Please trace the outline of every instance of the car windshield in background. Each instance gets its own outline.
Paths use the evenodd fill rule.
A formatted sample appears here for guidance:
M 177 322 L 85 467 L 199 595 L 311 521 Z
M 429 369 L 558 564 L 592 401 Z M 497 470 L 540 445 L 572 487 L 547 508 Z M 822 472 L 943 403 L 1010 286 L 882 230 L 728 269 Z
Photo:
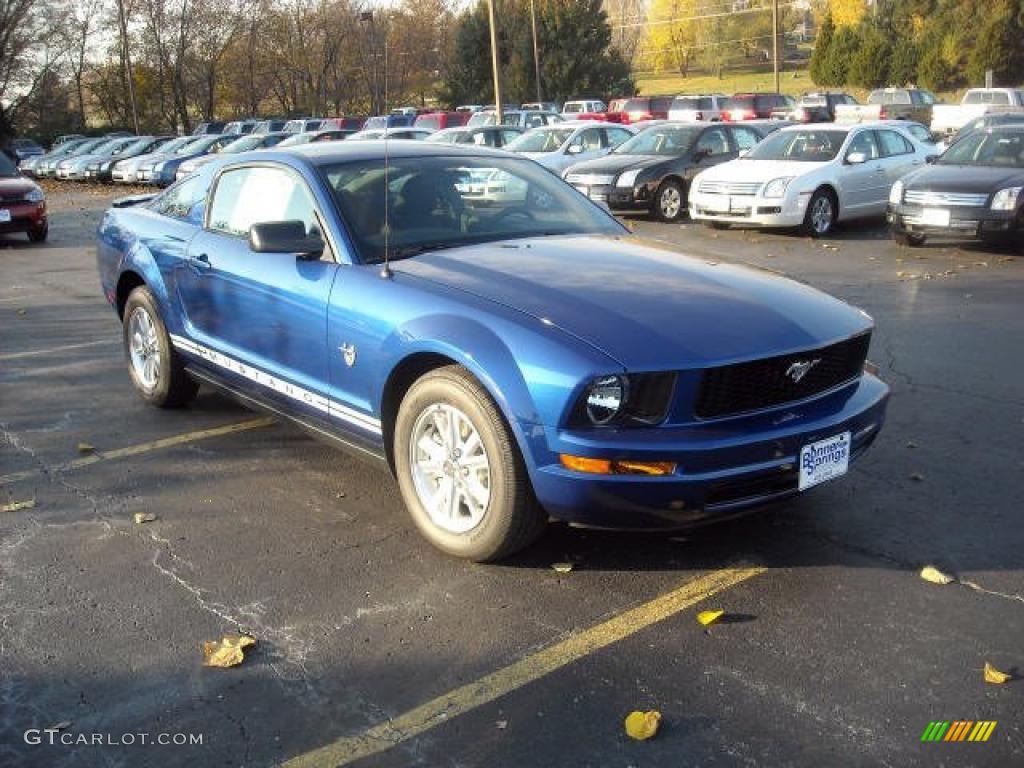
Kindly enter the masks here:
M 711 99 L 706 97 L 702 98 L 698 97 L 676 97 L 672 103 L 672 110 L 706 110 L 711 109 Z
M 558 150 L 572 134 L 575 129 L 571 128 L 556 128 L 552 129 L 542 129 L 529 132 L 516 139 L 508 147 L 511 151 L 524 152 L 552 152 Z
M 211 136 L 205 136 L 195 140 L 185 145 L 178 150 L 177 154 L 187 154 L 204 152 L 222 140 L 222 135 L 215 135 Z
M 880 104 L 884 105 L 893 104 L 911 104 L 911 97 L 909 92 L 905 91 L 875 91 L 870 94 L 868 100 L 868 104 Z
M 681 155 L 688 151 L 703 129 L 696 126 L 692 127 L 682 126 L 678 127 L 662 126 L 656 126 L 645 130 L 622 144 L 613 151 L 618 154 L 655 155 L 674 156 Z
M 248 135 L 235 140 L 226 145 L 221 149 L 221 153 L 237 153 L 260 147 L 265 137 L 261 135 L 252 136 Z
M 143 152 L 149 145 L 153 143 L 154 139 L 150 137 L 146 137 L 133 141 L 121 150 L 120 154 L 136 153 Z
M 0 178 L 8 178 L 17 177 L 19 173 L 16 167 L 10 159 L 4 154 L 0 152 Z
M 944 165 L 961 165 L 1016 168 L 1024 168 L 1024 131 L 1017 132 L 994 133 L 980 132 L 969 135 L 949 148 L 937 162 Z
M 724 105 L 724 109 L 728 111 L 740 109 L 752 109 L 754 106 L 754 97 L 746 96 L 748 97 L 734 97 L 727 99 Z
M 389 257 L 399 260 L 422 252 L 477 243 L 545 235 L 580 234 L 619 234 L 624 231 L 619 223 L 541 166 L 527 159 L 497 157 L 412 157 L 392 159 L 386 174 L 380 159 L 327 166 L 322 169 L 364 263 L 378 263 L 384 260 L 386 230 Z M 385 181 L 387 185 L 387 217 L 385 217 Z
M 760 160 L 810 162 L 828 162 L 835 158 L 847 136 L 847 132 L 839 130 L 798 130 L 796 131 L 780 131 L 770 136 L 757 145 L 745 156 L 749 159 Z
M 922 143 L 931 144 L 935 144 L 935 138 L 929 130 L 923 125 L 915 123 L 909 123 L 902 126 L 906 132 Z
M 171 140 L 167 143 L 156 149 L 154 153 L 166 154 L 176 153 L 185 146 L 193 142 L 195 138 L 191 136 L 186 137 L 179 137 Z

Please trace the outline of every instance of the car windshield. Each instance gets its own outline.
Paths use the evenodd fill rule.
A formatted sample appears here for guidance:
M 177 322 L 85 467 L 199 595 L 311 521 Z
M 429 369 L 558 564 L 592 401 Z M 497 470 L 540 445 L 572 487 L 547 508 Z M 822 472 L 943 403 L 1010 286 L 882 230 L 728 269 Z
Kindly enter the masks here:
M 868 103 L 873 105 L 904 104 L 911 104 L 911 97 L 908 91 L 883 91 L 875 91 L 870 94 L 868 99 Z
M 681 155 L 688 151 L 703 130 L 700 126 L 688 127 L 657 126 L 648 128 L 622 144 L 613 151 L 618 154 L 654 155 L 665 156 L 676 156 Z
M 840 130 L 788 130 L 775 133 L 758 144 L 745 156 L 749 159 L 756 160 L 812 162 L 828 162 L 836 157 L 849 132 Z
M 204 136 L 188 143 L 179 148 L 176 152 L 178 154 L 188 154 L 205 152 L 222 138 L 219 134 L 212 136 Z
M 11 178 L 19 176 L 19 173 L 16 167 L 10 159 L 4 154 L 0 152 L 0 178 Z
M 130 153 L 135 154 L 145 151 L 154 141 L 153 137 L 144 137 L 132 141 L 128 145 L 121 149 L 119 154 L 126 155 Z
M 386 172 L 380 159 L 326 166 L 323 171 L 364 263 L 380 263 L 384 257 L 386 232 L 389 257 L 396 259 L 414 256 L 421 252 L 473 244 L 537 236 L 571 234 L 620 234 L 625 231 L 614 219 L 541 166 L 529 160 L 510 157 L 410 157 L 393 159 Z
M 264 136 L 247 136 L 235 140 L 229 143 L 220 150 L 221 153 L 231 154 L 245 151 L 257 148 L 261 146 Z
M 1024 131 L 978 132 L 966 137 L 949 148 L 937 162 L 944 165 L 961 165 L 997 167 L 1024 168 Z
M 575 129 L 571 128 L 545 128 L 527 132 L 508 145 L 507 149 L 516 152 L 535 152 L 540 153 L 557 151 L 569 138 L 573 133 Z
M 912 136 L 923 143 L 930 144 L 936 143 L 935 138 L 929 130 L 923 125 L 916 123 L 908 123 L 901 126 Z
M 425 141 L 436 143 L 457 143 L 461 141 L 463 137 L 468 136 L 470 132 L 463 130 L 443 130 L 432 134 L 425 139 Z

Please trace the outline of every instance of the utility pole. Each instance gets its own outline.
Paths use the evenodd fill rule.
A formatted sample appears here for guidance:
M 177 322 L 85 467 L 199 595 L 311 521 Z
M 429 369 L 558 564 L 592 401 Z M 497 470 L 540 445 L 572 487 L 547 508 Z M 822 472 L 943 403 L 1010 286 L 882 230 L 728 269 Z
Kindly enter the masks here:
M 539 59 L 538 42 L 536 21 L 535 6 L 534 0 L 530 0 L 533 51 L 535 68 L 536 92 L 536 97 L 538 102 L 543 102 Z
M 124 6 L 124 0 L 118 0 L 119 29 L 120 33 L 126 81 L 128 89 L 134 127 L 137 136 L 139 133 L 139 124 L 135 93 L 135 88 L 132 73 L 127 33 L 126 16 Z
M 779 0 L 773 0 L 772 10 L 773 16 L 773 59 L 774 81 L 775 93 L 780 92 L 780 62 L 779 39 Z
M 488 6 L 490 30 L 492 65 L 494 83 L 496 116 L 496 124 L 500 126 L 503 122 L 503 114 L 501 92 L 500 88 L 499 57 L 495 16 L 494 0 L 488 0 Z

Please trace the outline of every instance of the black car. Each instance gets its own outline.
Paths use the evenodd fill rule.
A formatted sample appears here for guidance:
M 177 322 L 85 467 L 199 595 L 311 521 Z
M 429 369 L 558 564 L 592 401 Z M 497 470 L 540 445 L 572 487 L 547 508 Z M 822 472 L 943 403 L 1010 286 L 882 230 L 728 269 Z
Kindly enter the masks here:
M 86 166 L 84 176 L 86 180 L 105 182 L 112 182 L 113 165 L 124 160 L 157 151 L 159 147 L 174 138 L 171 134 L 161 136 L 142 136 L 126 147 L 115 156 L 103 158 L 97 158 Z
M 921 246 L 928 236 L 952 236 L 1015 244 L 1019 248 L 1024 247 L 1024 123 L 974 131 L 957 142 L 932 164 L 911 172 L 895 183 L 891 189 L 887 216 L 895 240 L 902 245 Z
M 989 113 L 973 119 L 960 128 L 947 142 L 947 149 L 967 135 L 977 130 L 998 126 L 1024 123 L 1024 112 L 1019 113 Z
M 700 172 L 712 166 L 735 158 L 786 123 L 766 121 L 746 124 L 701 124 L 677 122 L 664 122 L 645 129 L 604 156 L 571 166 L 563 175 L 566 181 L 597 202 L 604 202 L 612 211 L 644 211 L 663 221 L 676 221 L 686 212 L 689 182 Z

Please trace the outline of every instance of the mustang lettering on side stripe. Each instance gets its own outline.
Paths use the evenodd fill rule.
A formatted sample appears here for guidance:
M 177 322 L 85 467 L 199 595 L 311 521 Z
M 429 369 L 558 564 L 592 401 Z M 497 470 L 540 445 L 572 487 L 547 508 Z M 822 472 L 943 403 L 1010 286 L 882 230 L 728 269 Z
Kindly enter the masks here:
M 381 422 L 377 419 L 354 410 L 337 402 L 269 374 L 262 370 L 246 364 L 225 354 L 196 343 L 186 338 L 171 334 L 170 338 L 176 348 L 201 358 L 209 363 L 236 374 L 294 400 L 303 403 L 331 416 L 352 424 L 374 434 L 382 435 Z

